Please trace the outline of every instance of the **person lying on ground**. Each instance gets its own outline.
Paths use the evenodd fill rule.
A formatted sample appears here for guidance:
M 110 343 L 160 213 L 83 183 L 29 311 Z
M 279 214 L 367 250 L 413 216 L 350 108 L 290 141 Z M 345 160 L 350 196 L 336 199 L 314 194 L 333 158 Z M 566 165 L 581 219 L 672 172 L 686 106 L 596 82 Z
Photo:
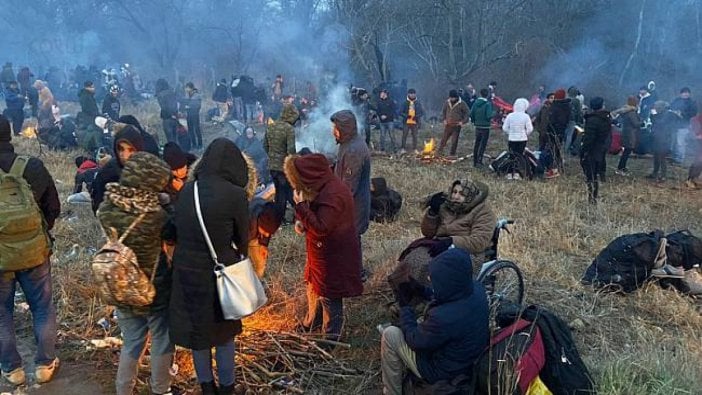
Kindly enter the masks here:
M 432 384 L 442 380 L 450 380 L 462 375 L 470 377 L 474 363 L 489 343 L 489 312 L 486 292 L 480 283 L 471 278 L 472 266 L 470 255 L 466 251 L 459 249 L 451 249 L 434 258 L 429 264 L 431 288 L 426 288 L 413 281 L 401 283 L 395 297 L 401 307 L 401 327 L 389 326 L 383 330 L 381 342 L 381 364 L 382 378 L 385 394 L 401 395 L 404 375 L 407 369 L 418 378 Z M 415 294 L 420 294 L 431 300 L 423 322 L 418 323 L 414 312 L 408 303 Z

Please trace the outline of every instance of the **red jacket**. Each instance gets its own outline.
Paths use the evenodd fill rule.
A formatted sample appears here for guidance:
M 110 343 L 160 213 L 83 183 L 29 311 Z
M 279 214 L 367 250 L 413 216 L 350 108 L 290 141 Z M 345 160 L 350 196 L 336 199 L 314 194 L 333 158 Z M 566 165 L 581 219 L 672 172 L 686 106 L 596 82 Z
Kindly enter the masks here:
M 329 298 L 338 298 L 358 296 L 363 292 L 360 269 L 361 265 L 361 257 L 360 242 L 356 232 L 354 203 L 352 193 L 345 184 L 334 176 L 325 157 L 319 154 L 314 154 L 301 157 L 289 157 L 285 164 L 285 172 L 294 188 L 302 191 L 307 200 L 295 205 L 296 217 L 306 229 L 306 243 L 307 255 L 304 279 L 310 284 L 317 295 Z

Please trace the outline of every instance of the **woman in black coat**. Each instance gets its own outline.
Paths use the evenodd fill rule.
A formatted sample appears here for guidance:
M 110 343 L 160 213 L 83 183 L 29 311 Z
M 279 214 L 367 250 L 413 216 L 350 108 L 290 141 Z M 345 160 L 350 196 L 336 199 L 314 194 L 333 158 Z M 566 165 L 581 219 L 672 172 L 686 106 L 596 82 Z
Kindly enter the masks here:
M 204 394 L 215 394 L 211 349 L 215 346 L 219 384 L 219 394 L 232 394 L 235 382 L 234 369 L 234 337 L 241 332 L 241 321 L 224 319 L 217 293 L 214 271 L 214 264 L 198 222 L 194 200 L 194 182 L 198 183 L 201 210 L 205 225 L 219 260 L 226 265 L 238 262 L 240 254 L 247 256 L 249 223 L 248 200 L 253 194 L 256 185 L 255 172 L 249 168 L 242 154 L 233 142 L 219 137 L 208 146 L 194 172 L 194 180 L 187 183 L 182 189 L 176 204 L 175 224 L 177 237 L 173 260 L 173 281 L 170 305 L 170 335 L 174 343 L 192 350 L 196 373 Z M 238 251 L 232 248 L 232 242 L 238 247 Z

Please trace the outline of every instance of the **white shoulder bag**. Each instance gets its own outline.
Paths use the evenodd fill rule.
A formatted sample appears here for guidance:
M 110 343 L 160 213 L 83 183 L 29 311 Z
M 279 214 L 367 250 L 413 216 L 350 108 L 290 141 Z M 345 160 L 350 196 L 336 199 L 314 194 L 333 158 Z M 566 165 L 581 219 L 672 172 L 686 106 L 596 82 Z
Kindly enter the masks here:
M 194 184 L 194 197 L 196 212 L 201 229 L 214 263 L 214 271 L 216 278 L 216 286 L 224 318 L 228 320 L 238 320 L 244 317 L 251 315 L 267 303 L 267 297 L 260 281 L 256 275 L 251 262 L 249 258 L 243 258 L 238 262 L 226 266 L 218 261 L 218 257 L 211 241 L 204 223 L 200 205 L 198 185 L 197 180 Z M 232 247 L 236 249 L 236 245 L 232 241 Z

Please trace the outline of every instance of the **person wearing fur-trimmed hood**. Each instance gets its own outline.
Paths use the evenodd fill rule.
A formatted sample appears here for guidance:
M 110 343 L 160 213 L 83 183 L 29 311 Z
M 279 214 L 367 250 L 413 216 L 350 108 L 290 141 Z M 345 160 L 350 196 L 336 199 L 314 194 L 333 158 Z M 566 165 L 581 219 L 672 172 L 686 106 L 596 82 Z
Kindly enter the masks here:
M 301 231 L 305 233 L 307 254 L 304 276 L 307 286 L 308 312 L 300 329 L 304 331 L 315 331 L 319 329 L 331 340 L 339 340 L 343 326 L 343 298 L 359 296 L 363 290 L 360 273 L 361 264 L 360 243 L 356 230 L 354 212 L 354 202 L 349 188 L 332 173 L 329 162 L 323 154 L 311 154 L 304 156 L 289 156 L 285 162 L 285 174 L 294 189 L 296 219 L 303 225 Z

